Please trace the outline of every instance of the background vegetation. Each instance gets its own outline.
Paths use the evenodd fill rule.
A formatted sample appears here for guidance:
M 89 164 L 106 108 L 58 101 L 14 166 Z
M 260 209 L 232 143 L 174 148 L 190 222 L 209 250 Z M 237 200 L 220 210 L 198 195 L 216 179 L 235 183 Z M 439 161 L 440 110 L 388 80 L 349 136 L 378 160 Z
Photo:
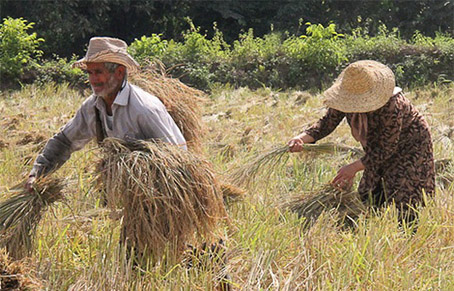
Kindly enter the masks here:
M 346 64 L 361 59 L 373 59 L 386 63 L 396 72 L 400 86 L 416 85 L 453 79 L 454 55 L 453 51 L 454 5 L 452 0 L 393 1 L 389 0 L 363 1 L 312 0 L 298 1 L 198 1 L 180 0 L 162 1 L 140 0 L 70 0 L 57 1 L 5 0 L 0 3 L 3 31 L 16 31 L 16 41 L 8 33 L 1 36 L 2 54 L 1 83 L 3 88 L 10 88 L 25 83 L 66 82 L 83 87 L 82 72 L 70 68 L 71 62 L 84 55 L 89 37 L 100 35 L 119 37 L 131 45 L 131 53 L 144 64 L 150 60 L 160 59 L 167 67 L 172 69 L 169 73 L 187 83 L 200 89 L 209 90 L 219 84 L 230 84 L 235 87 L 244 86 L 255 88 L 266 86 L 276 88 L 320 88 L 332 80 Z M 18 51 L 24 52 L 18 55 L 19 62 L 14 57 Z
M 454 38 L 447 33 L 437 32 L 434 37 L 426 36 L 416 30 L 410 39 L 403 39 L 398 28 L 388 29 L 385 25 L 381 25 L 376 35 L 370 36 L 365 28 L 357 28 L 349 34 L 340 33 L 334 23 L 325 26 L 308 22 L 300 25 L 304 33 L 300 35 L 278 32 L 272 32 L 260 37 L 255 35 L 253 29 L 239 35 L 237 40 L 230 44 L 224 39 L 224 34 L 214 25 L 214 35 L 210 38 L 192 23 L 191 19 L 186 19 L 191 28 L 182 33 L 183 37 L 181 41 L 163 39 L 162 34 L 154 34 L 137 38 L 130 44 L 129 51 L 143 66 L 159 60 L 169 69 L 169 73 L 186 83 L 199 89 L 210 90 L 221 84 L 229 84 L 235 87 L 247 86 L 251 88 L 269 87 L 278 89 L 297 88 L 307 89 L 312 88 L 321 89 L 332 81 L 339 72 L 349 63 L 363 59 L 372 59 L 385 63 L 394 70 L 399 86 L 418 86 L 433 82 L 440 83 L 454 79 Z M 67 82 L 81 88 L 85 87 L 83 72 L 77 69 L 72 69 L 71 65 L 78 57 L 74 55 L 71 59 L 56 57 L 50 58 L 41 58 L 42 52 L 39 45 L 46 42 L 31 31 L 34 23 L 7 17 L 0 27 L 2 55 L 2 65 L 0 71 L 2 78 L 2 85 L 6 88 L 19 84 L 36 82 L 40 85 L 53 80 L 58 83 Z
M 83 56 L 85 46 L 89 38 L 96 35 L 106 35 L 119 37 L 130 43 L 141 36 L 162 33 L 164 39 L 182 41 L 181 32 L 187 29 L 188 25 L 184 18 L 188 17 L 194 20 L 194 24 L 200 27 L 203 33 L 208 32 L 209 36 L 214 35 L 213 22 L 217 23 L 219 29 L 225 36 L 226 41 L 230 44 L 237 40 L 239 33 L 246 33 L 251 27 L 259 38 L 272 31 L 288 32 L 297 36 L 304 33 L 300 26 L 299 20 L 326 25 L 331 21 L 335 22 L 343 33 L 349 33 L 357 27 L 363 27 L 373 35 L 379 32 L 380 25 L 384 24 L 389 27 L 397 27 L 405 38 L 410 38 L 417 29 L 425 35 L 433 37 L 437 31 L 453 33 L 454 3 L 450 0 L 428 0 L 406 1 L 384 0 L 365 1 L 347 0 L 311 0 L 297 1 L 287 0 L 279 1 L 267 0 L 253 1 L 229 0 L 223 1 L 159 0 L 4 0 L 0 4 L 1 17 L 23 18 L 35 23 L 38 35 L 46 40 L 43 49 L 49 57 L 54 53 L 62 57 L 70 57 L 74 53 Z

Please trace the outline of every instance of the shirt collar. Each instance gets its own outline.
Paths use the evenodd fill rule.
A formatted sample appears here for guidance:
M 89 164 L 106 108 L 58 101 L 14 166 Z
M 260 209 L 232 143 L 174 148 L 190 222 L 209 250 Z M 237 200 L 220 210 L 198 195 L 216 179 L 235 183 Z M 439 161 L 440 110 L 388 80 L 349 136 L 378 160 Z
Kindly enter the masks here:
M 125 80 L 124 80 L 121 88 L 116 97 L 114 101 L 114 104 L 122 106 L 124 106 L 128 105 L 130 89 L 130 84 Z
M 119 105 L 120 106 L 124 106 L 128 105 L 129 99 L 130 89 L 131 91 L 131 85 L 126 81 L 127 80 L 123 81 L 122 86 L 119 92 L 118 92 L 113 104 Z M 105 112 L 105 104 L 101 97 L 100 96 L 96 96 L 97 98 L 95 107 L 97 108 L 103 112 Z

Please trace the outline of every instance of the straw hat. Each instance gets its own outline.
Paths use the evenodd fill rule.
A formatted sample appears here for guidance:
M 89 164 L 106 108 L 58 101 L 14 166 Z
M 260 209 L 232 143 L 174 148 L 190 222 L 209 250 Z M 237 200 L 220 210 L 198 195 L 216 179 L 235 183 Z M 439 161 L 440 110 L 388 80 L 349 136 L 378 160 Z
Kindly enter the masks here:
M 85 57 L 77 61 L 73 65 L 73 67 L 78 67 L 86 70 L 86 62 L 108 62 L 120 64 L 125 66 L 130 73 L 131 73 L 139 69 L 139 65 L 127 52 L 127 44 L 122 40 L 116 38 L 104 37 L 94 37 L 90 39 L 88 49 L 86 53 Z
M 361 60 L 353 63 L 346 67 L 331 87 L 324 92 L 324 104 L 329 107 L 346 113 L 363 112 L 368 112 L 376 110 L 384 106 L 393 94 L 395 86 L 395 78 L 393 73 L 385 64 L 370 60 Z

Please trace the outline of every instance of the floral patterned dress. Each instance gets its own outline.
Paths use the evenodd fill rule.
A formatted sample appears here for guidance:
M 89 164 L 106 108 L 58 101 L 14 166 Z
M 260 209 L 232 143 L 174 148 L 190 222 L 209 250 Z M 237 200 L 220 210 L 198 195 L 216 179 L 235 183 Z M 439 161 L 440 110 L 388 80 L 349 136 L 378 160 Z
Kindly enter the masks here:
M 398 206 L 407 209 L 408 205 L 413 205 L 417 202 L 422 202 L 422 191 L 429 195 L 433 194 L 435 186 L 435 174 L 431 134 L 428 124 L 424 118 L 403 94 L 399 93 L 395 95 L 382 107 L 372 112 L 362 113 L 367 115 L 367 133 L 366 142 L 363 146 L 365 153 L 361 160 L 365 168 L 358 190 L 364 200 L 372 200 L 375 205 L 380 206 L 383 202 L 394 200 Z M 353 113 L 345 113 L 329 108 L 325 116 L 304 132 L 311 136 L 317 141 L 330 134 L 345 116 L 350 127 Z

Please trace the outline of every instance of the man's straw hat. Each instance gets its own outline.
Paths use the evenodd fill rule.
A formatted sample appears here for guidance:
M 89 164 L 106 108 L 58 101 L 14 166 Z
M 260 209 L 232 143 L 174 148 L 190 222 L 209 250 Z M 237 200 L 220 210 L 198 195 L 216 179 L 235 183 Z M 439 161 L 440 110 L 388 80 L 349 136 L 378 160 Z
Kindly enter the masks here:
M 361 60 L 353 63 L 346 67 L 331 87 L 324 92 L 324 104 L 328 107 L 347 113 L 351 113 L 368 112 L 376 110 L 384 106 L 393 95 L 393 91 L 395 87 L 395 78 L 393 73 L 385 64 L 370 60 Z
M 108 62 L 120 64 L 125 66 L 130 73 L 131 73 L 139 69 L 139 64 L 128 54 L 127 49 L 127 44 L 122 40 L 116 38 L 104 37 L 94 37 L 90 39 L 88 49 L 86 53 L 85 57 L 77 61 L 73 65 L 73 67 L 78 67 L 86 70 L 86 62 Z

